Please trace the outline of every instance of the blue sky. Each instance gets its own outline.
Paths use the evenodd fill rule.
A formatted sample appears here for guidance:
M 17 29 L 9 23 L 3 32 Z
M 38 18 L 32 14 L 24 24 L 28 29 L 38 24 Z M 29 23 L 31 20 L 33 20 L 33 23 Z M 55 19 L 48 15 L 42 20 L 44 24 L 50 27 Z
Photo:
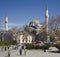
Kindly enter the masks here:
M 0 22 L 4 23 L 5 19 L 5 16 L 8 16 L 9 20 L 9 24 L 14 26 L 15 25 L 21 25 L 28 24 L 30 21 L 35 20 L 39 20 L 40 22 L 44 22 L 45 20 L 45 12 L 46 4 L 48 4 L 49 13 L 49 17 L 54 16 L 59 16 L 60 14 L 60 0 L 0 0 Z

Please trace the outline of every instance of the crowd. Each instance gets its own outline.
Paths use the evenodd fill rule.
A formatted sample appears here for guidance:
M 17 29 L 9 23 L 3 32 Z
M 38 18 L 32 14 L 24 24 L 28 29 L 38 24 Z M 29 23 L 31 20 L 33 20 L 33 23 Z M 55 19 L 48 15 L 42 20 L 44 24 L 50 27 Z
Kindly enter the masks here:
M 10 46 L 0 47 L 1 52 L 2 51 L 9 51 L 7 53 L 7 57 L 10 57 L 11 55 L 11 49 L 14 50 L 20 50 L 18 51 L 20 56 L 21 55 L 24 53 L 25 56 L 26 54 L 26 46 L 24 45 L 18 45 L 20 46 L 16 45 L 14 46 L 8 47 Z

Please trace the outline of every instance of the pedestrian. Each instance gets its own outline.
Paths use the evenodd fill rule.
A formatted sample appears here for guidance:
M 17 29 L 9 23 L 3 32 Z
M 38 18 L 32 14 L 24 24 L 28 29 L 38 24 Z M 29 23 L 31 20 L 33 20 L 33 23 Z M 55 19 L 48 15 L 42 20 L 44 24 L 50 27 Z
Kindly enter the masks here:
M 24 48 L 24 55 L 26 55 L 26 48 Z
M 3 47 L 1 47 L 1 51 L 3 51 Z
M 18 49 L 18 44 L 17 46 L 17 51 Z
M 5 50 L 6 52 L 6 48 L 5 46 Z
M 46 48 L 44 48 L 44 52 L 46 52 Z
M 20 47 L 20 55 L 22 55 L 22 49 Z
M 10 57 L 11 53 L 9 49 L 8 52 L 8 57 Z
M 9 46 L 7 47 L 8 49 L 9 51 Z
M 22 49 L 24 49 L 24 46 L 22 46 Z

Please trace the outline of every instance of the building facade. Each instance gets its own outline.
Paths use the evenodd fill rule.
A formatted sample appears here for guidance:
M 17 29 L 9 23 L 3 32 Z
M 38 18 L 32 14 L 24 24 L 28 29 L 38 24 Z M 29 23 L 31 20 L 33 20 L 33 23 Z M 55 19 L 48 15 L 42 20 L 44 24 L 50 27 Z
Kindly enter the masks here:
M 19 34 L 17 37 L 17 43 L 23 44 L 27 43 L 25 44 L 30 43 L 32 43 L 32 39 L 33 41 L 32 37 L 33 39 L 32 35 L 28 34 L 28 35 Z

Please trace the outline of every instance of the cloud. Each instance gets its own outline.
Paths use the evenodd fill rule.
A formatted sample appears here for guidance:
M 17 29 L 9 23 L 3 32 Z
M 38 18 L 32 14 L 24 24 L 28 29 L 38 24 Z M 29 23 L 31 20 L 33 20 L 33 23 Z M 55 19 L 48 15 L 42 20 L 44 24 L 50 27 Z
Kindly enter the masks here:
M 9 22 L 8 25 L 8 29 L 10 29 L 14 27 L 20 28 L 26 24 L 21 24 L 13 23 Z M 0 26 L 1 29 L 4 30 L 5 30 L 5 23 L 2 23 Z
M 12 22 L 8 23 L 8 25 L 9 27 L 14 26 L 24 26 L 24 24 L 23 24 L 11 23 Z M 5 23 L 1 23 L 3 24 L 0 24 L 0 26 L 5 27 Z
M 24 26 L 24 24 L 20 24 L 14 23 L 10 23 L 7 25 L 11 27 L 12 26 Z

